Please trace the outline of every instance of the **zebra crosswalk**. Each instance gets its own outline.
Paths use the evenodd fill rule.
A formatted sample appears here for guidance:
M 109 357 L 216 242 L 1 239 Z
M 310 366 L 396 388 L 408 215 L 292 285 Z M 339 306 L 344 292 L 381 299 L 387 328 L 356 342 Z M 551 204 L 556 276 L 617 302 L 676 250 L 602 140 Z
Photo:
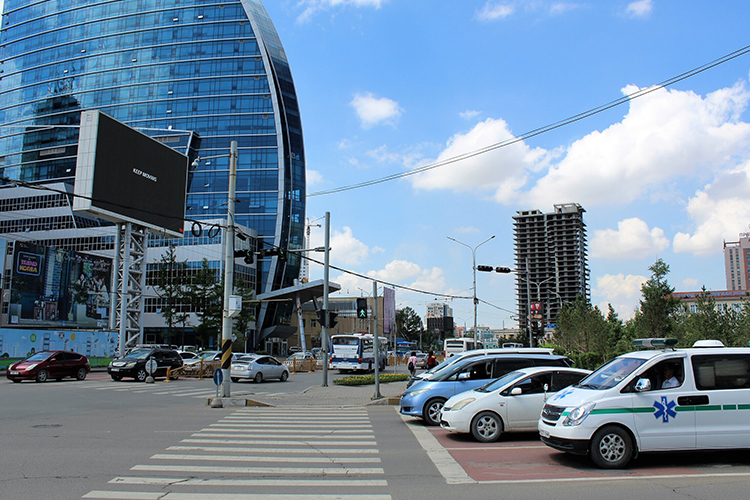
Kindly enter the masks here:
M 87 499 L 164 500 L 391 500 L 372 425 L 365 409 L 292 407 L 278 408 L 259 407 L 239 409 L 149 458 L 146 462 L 132 467 L 129 474 L 113 478 L 104 489 L 91 491 L 82 497 Z

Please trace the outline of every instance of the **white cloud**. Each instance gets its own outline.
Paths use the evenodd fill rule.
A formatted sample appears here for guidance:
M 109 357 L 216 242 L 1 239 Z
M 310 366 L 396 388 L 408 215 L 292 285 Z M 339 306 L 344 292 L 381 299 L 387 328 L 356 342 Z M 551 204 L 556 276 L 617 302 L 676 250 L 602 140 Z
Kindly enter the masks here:
M 301 0 L 297 3 L 297 7 L 305 10 L 297 17 L 297 23 L 303 23 L 308 22 L 318 13 L 322 11 L 329 10 L 341 7 L 352 7 L 357 8 L 370 7 L 379 9 L 387 0 Z
M 731 88 L 717 91 L 702 98 L 692 92 L 660 89 L 630 102 L 630 109 L 624 119 L 601 132 L 595 131 L 577 141 L 568 148 L 564 158 L 550 169 L 524 197 L 530 205 L 548 204 L 549 199 L 575 200 L 587 207 L 600 204 L 628 203 L 648 193 L 663 189 L 664 183 L 705 175 L 724 167 L 737 155 L 746 154 L 750 139 L 750 124 L 737 121 L 737 117 L 747 106 L 750 94 L 743 84 L 738 84 Z M 623 90 L 626 95 L 636 91 L 636 87 L 631 86 Z
M 653 4 L 652 0 L 637 0 L 629 4 L 626 9 L 626 14 L 632 17 L 644 17 L 650 14 L 653 8 Z
M 546 160 L 547 152 L 541 149 L 532 149 L 522 142 L 514 144 L 472 157 L 413 176 L 411 181 L 416 189 L 451 189 L 459 191 L 481 188 L 495 190 L 495 197 L 500 201 L 508 193 L 514 193 L 526 183 L 527 171 L 536 170 Z M 479 123 L 470 131 L 464 134 L 457 134 L 450 138 L 445 148 L 435 161 L 440 162 L 457 156 L 476 151 L 497 143 L 514 139 L 504 120 L 488 119 Z
M 354 237 L 350 227 L 344 227 L 342 232 L 337 231 L 333 231 L 330 242 L 331 247 L 330 256 L 330 262 L 337 265 L 348 266 L 360 265 L 369 255 L 370 251 L 369 247 L 359 240 Z
M 750 190 L 750 160 L 743 165 L 718 175 L 713 183 L 698 191 L 689 201 L 686 209 L 689 216 L 696 223 L 694 233 L 680 232 L 674 236 L 673 247 L 675 252 L 689 252 L 699 255 L 705 255 L 721 252 L 723 248 L 723 240 L 736 238 L 738 233 L 744 231 L 750 219 L 750 205 L 747 201 L 747 194 Z
M 635 311 L 638 307 L 640 298 L 641 286 L 647 281 L 648 277 L 637 275 L 624 275 L 622 273 L 615 275 L 607 274 L 596 279 L 596 287 L 591 293 L 604 299 L 598 305 L 602 311 L 606 316 L 608 308 L 606 304 L 611 304 L 621 319 L 625 320 L 633 317 Z
M 639 218 L 630 218 L 618 222 L 617 230 L 610 229 L 594 231 L 594 235 L 591 242 L 591 257 L 607 259 L 641 258 L 660 253 L 669 246 L 669 241 L 665 238 L 663 229 L 657 228 L 649 229 L 648 224 Z
M 574 10 L 582 7 L 581 4 L 561 2 L 556 2 L 551 5 L 549 11 L 551 15 L 560 15 L 572 10 Z
M 461 118 L 465 119 L 466 120 L 470 120 L 481 114 L 481 112 L 480 111 L 472 110 L 466 110 L 466 111 L 459 113 Z
M 354 109 L 361 122 L 361 126 L 366 129 L 379 124 L 388 124 L 393 125 L 403 112 L 396 101 L 384 97 L 380 98 L 375 97 L 372 93 L 367 92 L 362 94 L 356 94 L 350 103 Z
M 307 186 L 313 186 L 321 184 L 323 182 L 323 178 L 319 171 L 310 169 L 306 169 L 306 182 Z
M 479 233 L 480 231 L 478 228 L 469 226 L 470 227 L 461 227 L 455 228 L 455 231 L 460 234 L 462 234 Z
M 493 21 L 499 19 L 503 19 L 513 14 L 515 10 L 512 5 L 500 3 L 493 3 L 489 1 L 482 8 L 476 12 L 476 18 L 482 21 Z
M 698 287 L 699 280 L 694 278 L 686 278 L 680 282 L 681 289 L 675 291 L 696 291 Z

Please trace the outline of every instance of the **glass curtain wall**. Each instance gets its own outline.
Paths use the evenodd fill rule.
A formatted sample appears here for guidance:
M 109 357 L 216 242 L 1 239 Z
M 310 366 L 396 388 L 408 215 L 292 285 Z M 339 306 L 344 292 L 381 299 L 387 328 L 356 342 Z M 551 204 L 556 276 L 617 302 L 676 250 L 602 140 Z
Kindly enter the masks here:
M 260 1 L 158 0 L 101 1 L 89 0 L 29 1 L 5 0 L 0 29 L 0 177 L 31 182 L 74 181 L 80 111 L 93 108 L 159 139 L 193 158 L 228 154 L 231 140 L 239 144 L 236 222 L 257 230 L 260 247 L 302 248 L 305 214 L 305 160 L 300 117 L 292 76 L 281 42 Z M 195 220 L 226 217 L 229 156 L 201 161 L 190 174 L 185 217 Z M 286 262 L 268 259 L 258 262 L 258 294 L 291 285 L 299 272 L 299 255 L 292 253 Z M 280 321 L 284 323 L 292 310 L 260 310 L 259 329 Z

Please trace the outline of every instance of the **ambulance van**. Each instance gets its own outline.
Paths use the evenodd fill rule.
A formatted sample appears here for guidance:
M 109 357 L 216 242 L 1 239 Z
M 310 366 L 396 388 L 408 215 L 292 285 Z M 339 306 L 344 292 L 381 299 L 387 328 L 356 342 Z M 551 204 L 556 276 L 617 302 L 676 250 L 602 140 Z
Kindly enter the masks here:
M 624 467 L 641 452 L 734 449 L 750 448 L 750 348 L 727 348 L 717 341 L 699 341 L 690 349 L 676 349 L 677 339 L 638 339 L 633 341 L 634 346 L 647 349 L 624 354 L 605 364 L 575 386 L 567 388 L 548 399 L 542 411 L 538 426 L 542 441 L 552 448 L 573 454 L 588 455 L 597 466 L 611 469 Z

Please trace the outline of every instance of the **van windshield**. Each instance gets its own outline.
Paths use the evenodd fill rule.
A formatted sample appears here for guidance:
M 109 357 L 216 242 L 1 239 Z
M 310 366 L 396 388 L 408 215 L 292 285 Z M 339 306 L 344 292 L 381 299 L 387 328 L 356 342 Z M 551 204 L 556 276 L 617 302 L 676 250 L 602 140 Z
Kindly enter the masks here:
M 579 383 L 576 387 L 598 390 L 605 390 L 614 387 L 638 369 L 646 360 L 644 359 L 625 357 L 618 357 L 598 369 Z

